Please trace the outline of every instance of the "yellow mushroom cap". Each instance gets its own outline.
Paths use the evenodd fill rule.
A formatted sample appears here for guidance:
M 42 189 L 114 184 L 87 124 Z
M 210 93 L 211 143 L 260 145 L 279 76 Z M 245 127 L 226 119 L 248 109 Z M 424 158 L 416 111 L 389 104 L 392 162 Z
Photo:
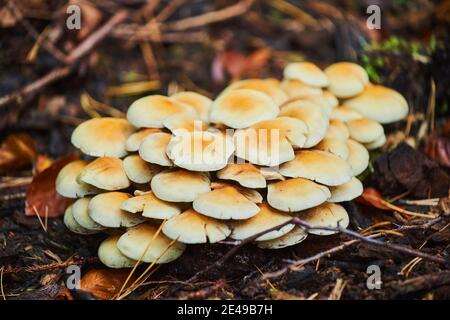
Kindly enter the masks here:
M 172 240 L 160 232 L 158 234 L 158 228 L 150 224 L 141 224 L 129 229 L 118 239 L 117 246 L 121 253 L 129 258 L 135 260 L 140 260 L 147 263 L 154 263 L 161 264 L 168 263 L 175 260 L 182 255 L 186 246 L 178 241 L 173 242 Z
M 139 147 L 142 142 L 148 135 L 152 133 L 159 132 L 160 130 L 161 129 L 151 128 L 146 128 L 138 131 L 134 133 L 129 136 L 126 142 L 126 150 L 129 152 L 135 152 L 139 150 Z
M 96 223 L 89 215 L 88 210 L 88 206 L 91 199 L 92 198 L 80 198 L 72 204 L 72 213 L 73 217 L 78 224 L 84 228 L 88 230 L 93 230 L 93 231 L 106 229 L 106 228 Z
M 345 141 L 346 140 L 350 137 L 350 134 L 345 122 L 342 121 L 337 119 L 330 119 L 329 126 L 327 133 L 325 137 L 325 138 L 340 139 Z
M 376 121 L 365 118 L 357 119 L 346 122 L 350 133 L 350 136 L 352 139 L 361 143 L 368 143 L 372 142 L 376 140 L 382 136 L 384 136 L 384 130 L 382 125 Z
M 100 189 L 111 191 L 128 188 L 130 186 L 130 182 L 126 174 L 122 164 L 122 160 L 118 158 L 106 157 L 100 157 L 88 164 L 83 170 L 78 177 L 79 180 L 94 186 Z
M 280 88 L 287 94 L 289 98 L 293 99 L 299 97 L 309 96 L 314 95 L 322 95 L 322 89 L 318 87 L 312 87 L 307 85 L 300 81 L 296 80 L 284 79 L 280 84 Z
M 326 202 L 326 203 L 303 212 L 300 212 L 297 214 L 300 219 L 311 225 L 321 227 L 338 228 L 336 227 L 346 228 L 349 224 L 349 217 L 345 209 L 340 205 L 333 203 Z M 308 229 L 307 232 L 311 234 L 320 235 L 329 235 L 337 233 L 337 232 L 329 230 L 315 229 Z
M 248 89 L 258 91 L 268 95 L 272 98 L 276 105 L 280 105 L 287 101 L 289 98 L 287 95 L 280 87 L 278 80 L 272 79 L 247 79 L 243 80 L 237 81 L 233 83 L 224 90 L 226 91 L 230 90 L 243 89 Z
M 379 85 L 370 85 L 358 96 L 348 100 L 344 104 L 345 106 L 354 110 L 366 117 L 384 124 L 398 121 L 405 118 L 408 113 L 408 104 L 405 98 L 398 92 L 392 89 Z
M 341 158 L 337 156 L 327 152 L 316 150 L 301 150 L 303 151 L 298 151 L 294 159 L 281 165 L 280 169 L 280 173 L 286 177 L 301 178 L 305 178 L 311 180 L 330 186 L 334 186 L 342 184 L 350 180 L 353 176 L 352 170 L 349 164 Z
M 341 185 L 330 188 L 331 192 L 331 198 L 327 201 L 332 202 L 339 202 L 350 201 L 360 196 L 363 192 L 363 186 L 360 180 L 354 177 L 351 180 Z
M 295 226 L 291 231 L 284 235 L 278 238 L 272 240 L 260 241 L 256 242 L 258 247 L 264 249 L 279 249 L 295 245 L 305 240 L 308 234 L 303 228 L 299 226 Z
M 163 122 L 164 127 L 170 130 L 173 134 L 177 134 L 177 131 L 180 130 L 191 132 L 196 131 L 207 131 L 208 127 L 207 123 L 202 121 L 195 117 L 191 115 L 183 114 L 176 114 L 166 118 Z
M 324 87 L 328 86 L 329 82 L 327 77 L 325 73 L 318 67 L 314 64 L 309 62 L 299 62 L 297 63 L 290 63 L 285 67 L 284 72 L 284 77 L 288 79 L 301 81 L 307 85 L 315 87 Z
M 329 189 L 325 186 L 320 185 L 312 181 L 301 178 L 296 178 L 294 179 L 287 179 L 287 180 L 269 184 L 268 187 L 267 202 L 273 207 L 279 210 L 287 212 L 294 212 L 304 210 L 321 204 L 328 200 L 331 195 Z
M 335 155 L 345 160 L 347 160 L 349 155 L 349 152 L 346 140 L 341 139 L 337 138 L 331 138 L 325 137 L 319 144 L 314 147 L 314 150 L 319 150 L 327 152 Z
M 198 114 L 194 107 L 190 105 L 162 95 L 151 95 L 139 99 L 133 102 L 128 109 L 127 116 L 128 121 L 138 128 L 142 127 L 149 128 L 163 128 L 163 121 L 170 116 L 177 114 L 184 113 L 190 114 L 194 116 L 198 115 Z
M 163 233 L 170 238 L 175 239 L 183 243 L 193 244 L 200 243 L 213 243 L 224 240 L 230 235 L 231 231 L 227 224 L 222 221 L 205 216 L 192 209 L 190 209 L 166 221 L 162 229 Z
M 344 106 L 340 106 L 338 107 L 333 109 L 329 118 L 339 120 L 343 122 L 347 122 L 352 120 L 364 118 L 363 117 L 359 112 Z
M 386 143 L 386 138 L 385 134 L 380 135 L 377 139 L 373 141 L 368 143 L 364 143 L 364 145 L 368 150 L 372 150 L 380 148 Z
M 85 121 L 75 128 L 72 134 L 71 141 L 74 146 L 78 148 L 84 153 L 91 156 L 99 157 L 105 156 L 122 158 L 127 154 L 126 147 L 126 141 L 135 129 L 126 119 L 104 117 L 106 118 L 96 118 Z
M 227 180 L 232 180 L 238 182 L 241 186 L 249 188 L 266 188 L 266 180 L 264 176 L 261 172 L 259 168 L 252 164 L 248 163 L 230 163 L 224 168 L 217 172 L 217 178 Z
M 354 63 L 346 62 L 339 62 L 331 65 L 327 67 L 324 71 L 329 81 L 329 85 L 328 90 L 332 93 L 339 98 L 348 98 L 356 95 L 364 91 L 365 86 L 369 84 L 369 80 L 367 72 L 360 66 Z
M 242 240 L 255 235 L 259 233 L 281 225 L 290 221 L 292 217 L 271 207 L 266 203 L 259 204 L 260 210 L 258 214 L 249 219 L 231 222 L 232 234 L 229 236 L 233 239 L 238 240 Z M 275 239 L 280 237 L 292 230 L 295 226 L 292 224 L 288 224 L 278 229 L 271 231 L 257 238 L 256 241 L 262 241 Z
M 105 265 L 110 268 L 117 268 L 115 269 L 124 268 L 130 268 L 136 265 L 137 261 L 129 258 L 122 254 L 117 247 L 117 243 L 121 235 L 115 235 L 109 237 L 102 241 L 98 249 L 98 256 L 101 262 Z
M 126 157 L 123 161 L 123 167 L 127 176 L 129 180 L 135 183 L 142 184 L 150 182 L 154 175 L 158 173 L 163 170 L 160 166 L 146 162 L 138 155 L 131 155 Z
M 211 109 L 210 120 L 215 123 L 222 123 L 229 127 L 237 129 L 241 128 L 245 128 L 261 121 L 275 118 L 278 114 L 279 110 L 278 107 L 272 99 L 267 95 L 258 91 L 246 89 L 239 89 L 237 90 L 230 90 L 220 95 L 214 102 Z
M 339 102 L 337 98 L 331 92 L 327 90 L 324 90 L 322 95 L 325 99 L 331 108 L 332 109 L 336 108 L 339 104 Z
M 181 210 L 177 205 L 166 201 L 161 200 L 155 196 L 152 192 L 147 192 L 147 193 L 137 196 L 128 199 L 121 203 L 121 209 L 129 212 L 134 213 L 142 212 L 142 216 L 149 218 L 158 219 L 168 219 L 180 214 Z
M 350 165 L 354 175 L 356 176 L 360 174 L 368 167 L 369 161 L 369 153 L 365 147 L 361 144 L 353 140 L 347 140 L 347 145 L 349 149 L 349 156 L 347 159 L 347 161 Z
M 70 231 L 78 234 L 82 234 L 87 235 L 96 233 L 97 231 L 93 230 L 89 230 L 83 227 L 74 219 L 72 209 L 72 205 L 70 205 L 65 211 L 63 219 L 63 221 L 66 226 Z
M 98 193 L 99 191 L 98 189 L 77 179 L 79 175 L 90 162 L 83 160 L 76 160 L 71 162 L 64 166 L 58 174 L 55 184 L 57 192 L 61 195 L 68 198 L 76 198 Z
M 168 145 L 171 139 L 172 135 L 168 133 L 162 132 L 157 132 L 149 135 L 143 140 L 139 148 L 139 154 L 142 159 L 150 163 L 155 164 L 162 166 L 173 166 L 172 161 L 167 157 L 166 150 Z
M 200 117 L 203 122 L 208 123 L 209 121 L 209 112 L 213 101 L 209 98 L 205 96 L 195 92 L 189 91 L 180 92 L 170 96 L 177 101 L 190 105 L 195 108 Z
M 178 170 L 169 171 L 169 170 L 161 172 L 154 176 L 151 182 L 151 188 L 153 192 L 159 199 L 171 202 L 192 202 L 202 193 L 211 191 L 209 178 L 205 173 L 186 171 L 188 170 L 176 169 Z

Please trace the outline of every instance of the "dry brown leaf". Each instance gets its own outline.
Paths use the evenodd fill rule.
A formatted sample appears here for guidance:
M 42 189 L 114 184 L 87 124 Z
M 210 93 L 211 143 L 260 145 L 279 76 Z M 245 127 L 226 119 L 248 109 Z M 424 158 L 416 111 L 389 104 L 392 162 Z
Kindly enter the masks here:
M 54 162 L 51 166 L 34 176 L 32 181 L 28 188 L 26 196 L 25 207 L 25 215 L 29 216 L 33 216 L 37 213 L 42 217 L 55 217 L 63 215 L 65 210 L 73 201 L 72 199 L 68 199 L 63 197 L 56 192 L 55 183 L 56 178 L 60 170 L 68 163 L 79 158 L 75 155 L 69 155 L 59 160 Z
M 0 173 L 3 173 L 7 171 L 14 171 L 23 168 L 32 163 L 35 159 L 37 155 L 35 146 L 33 140 L 26 134 L 20 134 L 16 135 L 14 134 L 8 136 L 5 140 L 0 147 Z
M 35 175 L 43 171 L 51 166 L 53 162 L 48 156 L 39 154 L 34 162 L 34 171 L 33 169 L 34 175 Z
M 382 197 L 382 196 L 376 189 L 370 187 L 366 188 L 365 188 L 361 196 L 357 198 L 357 202 L 367 205 L 375 207 L 382 210 L 391 210 L 387 205 L 386 207 L 386 202 Z
M 109 300 L 118 294 L 124 283 L 129 276 L 130 270 L 126 269 L 92 269 L 83 276 L 80 282 L 80 289 L 86 291 L 90 293 L 98 299 Z M 134 283 L 135 278 L 131 276 L 131 279 L 127 282 L 130 284 Z

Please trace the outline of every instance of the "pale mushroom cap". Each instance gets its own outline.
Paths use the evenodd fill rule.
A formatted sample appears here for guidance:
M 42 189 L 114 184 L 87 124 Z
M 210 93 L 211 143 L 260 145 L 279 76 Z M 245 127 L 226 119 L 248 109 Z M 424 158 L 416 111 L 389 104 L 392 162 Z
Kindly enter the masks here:
M 151 164 L 145 161 L 138 155 L 131 155 L 126 157 L 123 161 L 123 167 L 127 176 L 129 180 L 135 183 L 142 184 L 150 182 L 154 175 L 163 170 L 159 165 Z
M 126 147 L 126 141 L 135 129 L 126 119 L 104 117 L 106 118 L 96 118 L 85 121 L 75 128 L 72 134 L 71 139 L 72 144 L 86 154 L 91 156 L 98 157 L 106 156 L 122 158 L 127 154 Z
M 289 99 L 288 95 L 280 88 L 278 81 L 273 81 L 273 79 L 245 79 L 247 80 L 242 80 L 234 82 L 230 86 L 225 89 L 225 91 L 231 90 L 242 89 L 248 89 L 258 91 L 268 95 L 272 98 L 276 105 L 281 105 Z
M 354 110 L 366 117 L 384 124 L 398 121 L 405 118 L 409 110 L 407 101 L 400 93 L 392 89 L 379 85 L 370 85 L 358 96 L 348 100 L 344 104 L 345 106 Z
M 331 195 L 329 189 L 325 186 L 320 185 L 312 181 L 301 178 L 296 178 L 294 179 L 287 179 L 287 180 L 269 184 L 268 187 L 267 202 L 273 207 L 279 210 L 287 212 L 294 212 L 304 210 L 321 204 L 328 200 Z
M 360 119 L 364 117 L 358 112 L 354 110 L 344 106 L 340 106 L 338 107 L 333 109 L 330 116 L 331 119 L 336 119 L 345 122 L 357 119 Z
M 296 80 L 294 80 L 284 79 L 280 84 L 280 88 L 287 94 L 290 99 L 304 96 L 317 95 L 321 95 L 322 93 L 322 89 L 318 87 L 312 87 L 307 85 L 300 81 Z
M 129 212 L 134 213 L 142 212 L 142 216 L 149 218 L 158 219 L 168 219 L 180 214 L 182 210 L 175 204 L 158 199 L 151 191 L 142 195 L 133 197 L 126 200 L 121 204 L 121 209 Z
M 224 240 L 230 235 L 231 231 L 227 224 L 222 221 L 207 217 L 199 213 L 192 209 L 190 209 L 166 221 L 162 229 L 163 233 L 170 238 L 175 239 L 183 243 L 193 244 L 202 243 L 215 243 Z
M 206 193 L 201 194 L 194 200 L 193 205 L 194 210 L 206 216 L 223 220 L 231 220 L 229 219 L 238 220 L 247 219 L 257 214 L 260 209 L 256 204 L 240 193 L 238 189 L 230 186 L 216 189 Z
M 345 209 L 340 205 L 333 203 L 328 202 L 303 212 L 298 213 L 298 217 L 302 220 L 309 224 L 314 226 L 336 228 L 338 227 L 345 228 L 349 225 L 349 217 Z M 314 229 L 310 229 L 306 231 L 311 234 L 322 235 L 330 235 L 338 232 L 328 230 Z
M 308 148 L 312 147 L 320 142 L 325 136 L 327 132 L 329 124 L 329 120 L 326 115 L 322 111 L 320 106 L 312 102 L 296 100 L 284 105 L 281 110 L 280 116 L 284 116 L 296 118 L 302 120 L 306 125 L 308 129 L 306 136 L 306 141 L 303 147 Z
M 327 67 L 324 71 L 329 81 L 329 85 L 328 90 L 332 93 L 339 98 L 348 98 L 356 95 L 362 92 L 367 84 L 369 83 L 368 73 L 360 66 L 354 63 L 344 62 L 338 62 L 340 63 L 335 63 Z
M 367 143 L 364 144 L 364 145 L 368 150 L 372 150 L 380 148 L 386 143 L 386 136 L 387 135 L 383 134 L 375 140 L 371 142 Z
M 229 127 L 237 129 L 240 128 L 245 128 L 261 121 L 275 118 L 278 114 L 279 110 L 277 106 L 270 96 L 254 90 L 243 89 L 242 89 L 228 91 L 219 96 L 214 102 L 211 109 L 210 120 L 215 123 L 222 123 Z
M 369 153 L 365 147 L 361 144 L 355 141 L 350 139 L 351 140 L 347 140 L 347 145 L 349 149 L 349 156 L 347 161 L 350 165 L 354 175 L 356 176 L 360 174 L 368 167 L 369 161 Z
M 354 177 L 351 180 L 344 184 L 330 188 L 331 192 L 331 198 L 327 201 L 332 202 L 339 202 L 350 201 L 360 196 L 363 192 L 363 186 L 360 180 Z
M 315 87 L 325 87 L 329 85 L 328 79 L 325 73 L 318 67 L 314 64 L 309 62 L 299 62 L 297 63 L 289 63 L 285 68 L 283 73 L 285 78 L 293 80 L 297 80 L 301 81 L 307 85 Z
M 168 129 L 173 133 L 175 133 L 179 130 L 185 130 L 190 132 L 197 131 L 207 131 L 208 127 L 207 123 L 202 121 L 195 117 L 191 115 L 185 114 L 175 114 L 165 119 L 163 122 L 164 127 Z
M 133 214 L 120 209 L 122 203 L 130 197 L 130 195 L 122 192 L 108 192 L 93 197 L 89 203 L 88 210 L 89 216 L 97 223 L 102 226 L 112 228 L 129 227 L 134 226 L 144 221 L 144 218 L 139 215 Z
M 106 228 L 96 223 L 89 215 L 88 210 L 88 206 L 91 199 L 92 198 L 80 198 L 72 204 L 72 213 L 73 217 L 78 224 L 84 228 L 88 230 L 102 230 Z
M 305 240 L 308 234 L 303 228 L 299 226 L 295 226 L 291 231 L 284 235 L 278 238 L 272 240 L 262 241 L 257 242 L 257 247 L 264 249 L 279 249 L 295 245 Z
M 118 158 L 106 157 L 100 157 L 88 164 L 79 175 L 78 179 L 84 182 L 103 190 L 113 191 L 127 188 L 131 185 L 123 167 L 122 160 Z
M 162 166 L 173 166 L 172 161 L 167 157 L 166 150 L 172 136 L 171 134 L 163 132 L 157 132 L 149 135 L 143 140 L 139 148 L 139 154 L 142 159 L 150 163 L 156 164 Z
M 186 247 L 185 245 L 177 241 L 176 240 L 173 244 L 171 239 L 167 237 L 161 232 L 157 233 L 159 228 L 149 224 L 141 224 L 129 229 L 119 239 L 117 243 L 118 249 L 126 256 L 134 260 L 140 260 L 147 263 L 154 263 L 161 264 L 170 262 L 175 260 L 182 255 Z
M 147 136 L 152 133 L 159 132 L 160 130 L 161 129 L 151 128 L 146 128 L 138 131 L 134 133 L 129 136 L 126 142 L 126 150 L 129 152 L 135 152 L 139 150 L 139 147 L 142 142 L 145 138 Z
M 330 119 L 329 126 L 327 133 L 325 137 L 326 138 L 331 138 L 336 139 L 347 140 L 350 136 L 350 134 L 345 122 L 342 121 L 337 119 Z
M 280 173 L 286 177 L 303 178 L 311 180 L 330 186 L 334 186 L 342 184 L 350 180 L 353 176 L 352 168 L 350 166 L 345 160 L 337 156 L 327 152 L 316 150 L 305 150 L 297 152 L 295 159 L 292 160 L 281 165 L 280 169 Z
M 98 189 L 77 179 L 79 175 L 90 162 L 83 160 L 76 160 L 71 162 L 64 166 L 58 174 L 55 184 L 56 186 L 56 191 L 61 195 L 68 198 L 76 198 L 98 193 L 99 191 Z
M 152 95 L 138 99 L 130 105 L 127 114 L 127 118 L 135 127 L 156 128 L 163 128 L 163 121 L 170 116 L 177 114 L 184 113 L 190 114 L 194 116 L 197 115 L 197 111 L 192 106 L 162 95 Z
M 358 119 L 352 120 L 347 122 L 347 126 L 349 130 L 351 138 L 356 141 L 362 143 L 368 143 L 372 142 L 376 140 L 382 136 L 384 136 L 384 130 L 382 125 L 376 121 L 365 118 Z
M 117 243 L 121 235 L 114 235 L 116 236 L 111 236 L 102 241 L 98 249 L 98 256 L 101 262 L 105 265 L 110 268 L 129 268 L 134 267 L 137 261 L 131 259 L 122 254 L 117 247 Z
M 266 188 L 266 180 L 259 168 L 252 164 L 246 163 L 231 163 L 224 168 L 217 172 L 217 178 L 227 180 L 232 180 L 237 182 L 241 185 L 248 188 Z
M 329 103 L 326 98 L 320 95 L 309 95 L 305 96 L 301 96 L 294 99 L 289 100 L 286 104 L 290 103 L 295 101 L 299 103 L 301 102 L 304 104 L 308 104 L 312 103 L 319 107 L 324 114 L 325 115 L 326 115 L 328 119 L 331 115 L 333 108 Z M 282 110 L 284 106 L 283 104 L 280 108 Z
M 153 192 L 159 199 L 172 202 L 192 202 L 202 193 L 211 191 L 209 178 L 205 173 L 193 172 L 179 169 L 181 170 L 167 171 L 161 172 L 154 176 L 151 182 L 151 188 Z
M 347 160 L 349 155 L 349 150 L 347 145 L 346 140 L 341 139 L 337 138 L 331 138 L 325 137 L 319 144 L 314 147 L 315 150 L 319 150 L 327 152 L 335 155 L 338 156 L 344 160 Z
M 177 101 L 190 105 L 195 108 L 200 117 L 200 119 L 206 123 L 210 122 L 209 121 L 209 112 L 213 101 L 209 98 L 205 96 L 195 92 L 189 91 L 184 92 L 180 92 L 170 96 Z
M 278 130 L 280 137 L 285 137 L 291 143 L 293 147 L 298 148 L 303 147 L 306 141 L 306 136 L 308 132 L 308 128 L 306 124 L 302 120 L 292 117 L 283 116 L 273 119 L 260 122 L 251 127 L 257 129 Z
M 83 227 L 77 223 L 73 216 L 72 208 L 71 204 L 65 211 L 63 219 L 63 221 L 66 226 L 70 231 L 74 233 L 87 235 L 96 233 L 97 231 L 93 230 L 89 230 Z
M 233 239 L 238 240 L 242 240 L 277 226 L 279 226 L 291 220 L 292 217 L 282 212 L 270 207 L 267 203 L 263 203 L 259 205 L 260 209 L 259 213 L 247 220 L 235 221 L 231 222 L 232 232 L 230 236 Z M 288 224 L 276 230 L 271 231 L 257 238 L 255 241 L 263 241 L 275 239 L 280 237 L 292 230 L 294 228 L 294 224 Z
M 331 108 L 332 109 L 336 108 L 339 104 L 339 100 L 337 99 L 335 95 L 333 95 L 330 91 L 326 90 L 324 90 L 322 95 L 326 100 Z
M 233 153 L 235 149 L 232 139 L 228 136 L 219 132 L 206 132 L 197 131 L 193 132 L 178 132 L 178 134 L 172 136 L 166 150 L 168 157 L 173 161 L 176 166 L 192 171 L 200 171 L 200 172 L 220 170 L 226 166 L 230 157 Z

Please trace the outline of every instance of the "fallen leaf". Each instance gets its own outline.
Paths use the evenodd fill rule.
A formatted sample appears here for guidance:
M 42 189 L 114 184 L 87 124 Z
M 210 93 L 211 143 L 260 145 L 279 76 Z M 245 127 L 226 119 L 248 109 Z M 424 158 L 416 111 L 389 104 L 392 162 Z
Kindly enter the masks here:
M 243 74 L 246 67 L 247 59 L 243 54 L 238 52 L 232 51 L 228 51 L 219 53 L 215 58 L 212 65 L 212 76 L 213 80 L 217 83 L 221 83 L 225 81 L 225 70 L 233 79 L 239 78 Z
M 26 195 L 25 208 L 25 216 L 32 216 L 36 215 L 36 211 L 41 217 L 55 217 L 63 215 L 65 210 L 73 201 L 72 199 L 64 198 L 56 192 L 55 183 L 56 178 L 60 170 L 68 163 L 79 158 L 75 155 L 70 155 L 54 162 L 51 166 L 34 176 L 32 181 L 28 188 Z
M 48 156 L 39 154 L 36 159 L 34 163 L 34 171 L 33 169 L 34 175 L 35 175 L 43 171 L 48 168 L 52 165 L 52 161 Z
M 111 299 L 118 294 L 124 283 L 128 277 L 130 270 L 126 269 L 92 269 L 85 274 L 82 278 L 80 282 L 80 289 L 89 292 L 94 296 L 100 299 L 107 300 Z M 128 283 L 130 285 L 134 282 L 135 278 L 132 276 Z
M 386 207 L 385 201 L 382 197 L 382 196 L 376 189 L 368 187 L 369 188 L 365 188 L 361 196 L 356 199 L 356 201 L 362 204 L 372 206 L 382 210 L 391 210 L 387 205 Z
M 251 54 L 248 56 L 246 65 L 245 69 L 245 73 L 249 74 L 253 74 L 259 72 L 268 62 L 272 55 L 272 51 L 270 49 L 266 48 L 262 48 L 255 51 Z
M 16 135 L 14 134 L 8 136 L 5 140 L 0 147 L 0 173 L 3 173 L 7 171 L 14 171 L 23 168 L 32 163 L 35 159 L 37 155 L 35 146 L 33 140 L 26 134 L 20 134 Z
M 3 8 L 0 8 L 0 26 L 3 27 L 11 27 L 15 26 L 17 22 L 17 18 L 13 15 L 9 8 L 8 9 L 5 5 Z

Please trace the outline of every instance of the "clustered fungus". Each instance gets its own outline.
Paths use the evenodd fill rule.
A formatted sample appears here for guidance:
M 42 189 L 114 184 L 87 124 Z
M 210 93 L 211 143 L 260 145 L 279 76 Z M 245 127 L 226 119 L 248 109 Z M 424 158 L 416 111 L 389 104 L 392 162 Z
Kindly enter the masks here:
M 287 64 L 283 79 L 250 79 L 233 82 L 214 100 L 194 92 L 180 92 L 171 96 L 153 95 L 138 99 L 129 107 L 126 118 L 94 118 L 79 125 L 72 134 L 72 143 L 86 156 L 65 166 L 57 176 L 56 187 L 60 195 L 77 200 L 65 211 L 64 222 L 70 231 L 84 235 L 102 232 L 109 236 L 99 245 L 98 256 L 103 263 L 112 268 L 132 267 L 138 263 L 168 263 L 178 258 L 189 244 L 217 243 L 226 239 L 242 240 L 254 236 L 256 245 L 265 249 L 277 249 L 298 244 L 311 234 L 322 236 L 336 233 L 332 228 L 349 226 L 349 217 L 341 202 L 350 201 L 363 193 L 363 185 L 357 177 L 369 166 L 369 150 L 382 147 L 386 140 L 382 124 L 404 119 L 408 112 L 408 104 L 401 94 L 391 89 L 370 83 L 366 71 L 357 64 L 345 62 L 335 63 L 323 70 L 309 62 Z M 289 222 L 294 216 L 319 228 L 308 230 Z

